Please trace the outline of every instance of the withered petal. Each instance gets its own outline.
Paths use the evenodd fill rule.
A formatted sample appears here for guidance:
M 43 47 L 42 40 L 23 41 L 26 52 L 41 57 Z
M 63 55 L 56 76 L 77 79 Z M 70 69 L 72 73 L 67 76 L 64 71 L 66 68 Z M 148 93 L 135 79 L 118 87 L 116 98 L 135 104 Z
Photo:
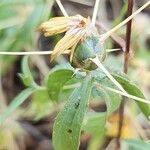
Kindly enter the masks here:
M 69 24 L 71 17 L 57 17 L 50 19 L 50 20 L 43 23 L 41 25 L 38 30 L 44 33 L 45 36 L 49 36 L 64 32 L 68 30 Z
M 70 62 L 72 62 L 74 52 L 76 47 L 80 40 L 76 41 L 76 42 L 71 49 L 70 54 Z
M 52 53 L 51 58 L 53 60 L 60 55 L 66 50 L 73 47 L 75 44 L 79 42 L 83 35 L 83 33 L 80 29 L 76 34 L 72 33 L 74 34 L 69 33 L 71 34 L 66 34 L 57 44 L 54 49 Z
M 64 17 L 55 17 L 51 19 L 50 20 L 43 23 L 41 25 L 38 30 L 44 33 L 45 36 L 50 36 L 61 33 L 65 32 L 73 27 L 73 26 L 76 27 L 79 25 L 82 19 L 84 20 L 86 18 L 81 17 L 83 16 L 77 15 L 76 16 Z

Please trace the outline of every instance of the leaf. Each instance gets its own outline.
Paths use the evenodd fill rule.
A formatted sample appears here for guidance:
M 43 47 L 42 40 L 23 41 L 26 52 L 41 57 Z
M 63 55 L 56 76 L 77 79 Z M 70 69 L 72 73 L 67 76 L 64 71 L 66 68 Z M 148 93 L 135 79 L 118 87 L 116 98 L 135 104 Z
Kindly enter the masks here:
M 2 7 L 6 7 L 10 5 L 13 6 L 19 4 L 26 4 L 33 3 L 33 0 L 28 1 L 30 0 L 21 0 L 23 1 L 17 0 L 12 0 L 14 1 L 10 0 L 1 0 L 1 2 L 0 6 Z M 34 1 L 38 1 L 40 0 L 36 0 Z
M 127 92 L 131 95 L 145 99 L 145 97 L 141 91 L 133 82 L 128 79 L 127 75 L 126 75 L 122 73 L 118 73 L 114 72 L 116 73 L 112 73 L 113 77 L 118 81 Z M 108 77 L 102 75 L 102 74 L 99 69 L 99 71 L 97 71 L 97 73 L 94 78 L 98 83 L 108 87 L 115 88 L 117 87 L 107 78 Z M 139 107 L 140 109 L 147 118 L 150 116 L 150 106 L 147 104 L 142 102 L 136 101 L 135 101 Z M 114 104 L 114 106 L 118 99 L 120 102 L 120 98 L 119 97 L 116 101 L 116 98 L 114 98 L 114 101 L 112 101 Z M 107 91 L 108 94 L 114 94 L 115 93 L 111 92 Z M 112 97 L 111 95 L 109 96 Z M 119 105 L 119 102 L 118 103 Z
M 52 100 L 58 101 L 59 99 L 59 94 L 61 90 L 65 83 L 73 78 L 74 70 L 71 68 L 61 68 L 60 66 L 56 68 L 51 71 L 48 77 L 47 84 L 48 93 L 50 97 L 51 101 Z
M 126 76 L 122 76 L 119 74 L 113 74 L 113 76 L 122 86 L 128 93 L 137 97 L 139 97 L 145 99 L 145 97 L 139 88 L 132 82 L 126 78 L 124 77 Z M 140 109 L 148 119 L 149 115 L 150 117 L 150 108 L 149 104 L 143 103 L 144 102 L 135 101 L 139 107 Z
M 29 96 L 36 90 L 33 88 L 28 88 L 24 90 L 14 98 L 14 101 L 13 99 L 11 103 L 1 115 L 0 113 L 0 124 L 1 124 L 16 110 Z
M 51 10 L 52 3 L 50 1 L 50 5 L 44 2 L 39 3 L 41 4 L 36 4 L 32 6 L 29 5 L 29 3 L 27 4 L 34 9 L 33 10 L 27 17 L 27 20 L 25 16 L 24 19 L 26 19 L 24 24 L 20 27 L 21 26 L 12 27 L 7 29 L 2 32 L 0 32 L 0 35 L 5 35 L 0 38 L 0 45 L 3 45 L 4 42 L 3 50 L 10 51 L 20 51 L 28 48 L 31 49 L 35 49 L 35 44 L 36 46 L 37 39 L 35 38 L 38 32 L 36 32 L 37 29 L 41 22 L 48 19 L 49 14 Z M 3 56 L 2 61 L 3 59 L 4 63 L 2 67 L 2 71 L 5 72 L 9 70 L 7 69 L 10 69 L 16 59 L 16 57 L 7 56 Z M 8 31 L 13 28 L 14 30 L 15 31 L 8 36 Z M 15 5 L 14 9 L 16 12 L 17 16 L 18 14 L 18 9 L 20 9 L 20 6 L 16 11 L 16 7 Z M 8 0 L 9 3 L 9 1 L 13 3 L 12 0 Z M 11 3 L 9 6 L 13 7 L 12 6 Z M 8 12 L 10 11 L 6 11 L 6 13 Z M 10 23 L 11 25 L 11 21 L 10 19 Z M 16 14 L 15 17 L 17 17 Z M 19 16 L 22 17 L 22 16 L 23 15 Z M 20 0 L 16 0 L 18 1 Z
M 80 87 L 75 89 L 71 96 L 69 98 L 63 109 L 64 110 L 61 110 L 57 117 L 54 125 L 53 138 L 53 143 L 55 150 L 78 150 L 79 146 L 81 130 L 84 117 L 88 107 L 89 100 L 92 87 L 92 80 L 91 76 L 87 76 L 83 81 L 81 86 Z
M 100 145 L 103 143 L 105 130 L 106 121 L 107 113 L 105 112 L 98 113 L 96 112 L 90 112 L 86 114 L 83 125 L 82 129 L 85 133 L 89 133 L 92 134 L 92 137 L 89 142 L 88 146 L 88 150 L 98 150 L 100 149 Z
M 28 86 L 37 87 L 37 85 L 34 81 L 32 74 L 29 68 L 28 61 L 28 56 L 25 56 L 22 61 L 22 67 L 21 65 L 22 71 L 22 73 L 18 75 L 21 77 L 21 78 L 24 84 L 24 85 Z
M 135 149 L 133 150 L 150 150 L 150 143 L 142 141 L 143 140 L 133 139 L 128 139 L 130 140 L 125 140 L 125 142 L 131 147 Z
M 88 133 L 99 134 L 103 131 L 105 130 L 106 118 L 106 114 L 108 113 L 104 112 L 99 113 L 95 112 L 90 112 L 88 113 L 87 113 L 84 119 L 82 130 L 83 128 L 83 132 L 84 131 Z
M 14 43 L 12 45 L 11 49 L 15 51 L 18 50 L 20 50 L 25 47 L 25 46 L 30 44 L 32 47 L 33 45 L 34 40 L 35 42 L 35 34 L 38 34 L 35 32 L 40 24 L 44 19 L 42 18 L 48 18 L 49 7 L 45 5 L 40 4 L 42 5 L 37 5 L 29 16 L 24 24 L 20 30 L 17 34 L 15 38 Z
M 104 90 L 102 90 L 105 96 L 104 99 L 106 103 L 107 107 L 107 111 L 109 115 L 110 114 L 118 109 L 120 105 L 121 101 L 121 97 L 117 94 L 113 92 Z
M 54 106 L 52 102 L 52 100 L 51 102 L 48 94 L 48 93 L 46 89 L 40 89 L 38 90 L 37 90 L 33 93 L 32 100 L 28 108 L 28 110 L 26 114 L 27 116 L 31 116 L 33 117 L 34 115 L 34 119 L 37 120 L 41 119 L 47 115 L 54 110 Z
M 113 92 L 109 91 L 107 91 L 101 88 L 102 89 L 98 89 L 100 94 L 101 99 L 103 99 L 106 103 L 107 109 L 107 113 L 110 114 L 119 108 L 121 101 L 121 99 L 119 95 Z M 108 82 L 110 82 L 109 80 Z
M 79 77 L 78 79 L 76 75 L 75 77 L 68 81 L 67 81 L 63 87 L 64 88 L 61 88 L 59 95 L 59 100 L 60 98 L 62 102 L 63 101 L 67 100 L 70 96 L 71 94 L 74 90 L 75 89 L 80 86 L 83 79 L 83 77 L 80 79 Z
M 93 76 L 96 82 L 96 87 L 95 85 L 92 92 L 95 96 L 96 95 L 106 102 L 107 108 L 107 113 L 110 114 L 119 108 L 121 101 L 121 97 L 117 94 L 113 92 L 109 91 L 107 91 L 101 87 L 101 83 L 102 84 L 109 87 L 113 87 L 113 85 L 111 81 L 107 78 L 106 77 L 102 72 L 101 74 L 101 70 L 97 70 L 96 72 L 94 71 L 96 73 L 92 74 L 95 76 Z

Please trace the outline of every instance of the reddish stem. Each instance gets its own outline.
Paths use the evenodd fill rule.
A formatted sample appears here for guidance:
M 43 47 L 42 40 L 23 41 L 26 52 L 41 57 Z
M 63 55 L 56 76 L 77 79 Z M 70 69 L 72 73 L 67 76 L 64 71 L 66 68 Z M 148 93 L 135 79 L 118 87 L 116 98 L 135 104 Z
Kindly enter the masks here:
M 127 23 L 126 34 L 126 49 L 124 55 L 124 73 L 128 74 L 127 73 L 128 71 L 128 67 L 130 56 L 130 46 L 131 36 L 131 32 L 132 20 L 131 20 Z M 117 146 L 119 150 L 121 146 L 120 147 L 120 142 L 122 131 L 123 123 L 124 119 L 124 115 L 125 99 L 124 101 L 125 97 L 121 97 L 123 98 L 123 102 L 122 100 L 119 110 L 119 122 L 118 131 L 117 142 Z M 132 14 L 133 6 L 133 0 L 128 0 L 128 6 L 127 17 L 128 17 Z

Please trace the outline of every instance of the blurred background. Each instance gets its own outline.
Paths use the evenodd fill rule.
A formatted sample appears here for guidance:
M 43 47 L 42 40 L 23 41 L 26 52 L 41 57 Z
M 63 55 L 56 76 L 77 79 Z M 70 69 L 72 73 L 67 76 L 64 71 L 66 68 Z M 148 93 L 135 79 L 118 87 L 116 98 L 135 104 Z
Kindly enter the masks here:
M 57 42 L 63 35 L 58 35 L 46 38 L 40 33 L 37 30 L 40 24 L 50 18 L 57 16 L 63 16 L 55 1 L 51 0 L 0 0 L 0 51 L 7 51 L 11 52 L 22 51 L 43 51 L 52 50 Z M 3 127 L 0 127 L 0 150 L 53 150 L 51 138 L 52 138 L 52 129 L 54 120 L 59 108 L 50 102 L 48 96 L 42 92 L 38 92 L 33 94 L 10 118 Z M 131 46 L 132 51 L 130 63 L 129 74 L 130 78 L 144 91 L 146 97 L 150 100 L 150 6 L 145 9 L 133 19 L 132 31 Z M 25 88 L 18 75 L 21 71 L 21 66 L 22 56 L 0 56 L 0 113 L 4 111 L 7 106 L 13 99 L 13 98 Z M 97 24 L 97 28 L 100 33 L 104 33 L 122 21 L 126 18 L 127 4 L 127 0 L 101 0 L 100 2 L 98 16 L 96 24 Z M 110 38 L 106 41 L 105 46 L 108 49 L 120 48 L 120 51 L 110 53 L 105 61 L 105 65 L 118 71 L 123 70 L 123 51 L 125 47 L 125 38 L 126 28 L 122 27 Z M 142 115 L 140 114 L 135 117 L 130 114 L 136 114 L 135 106 L 133 104 L 130 111 L 126 108 L 126 116 L 125 133 L 122 138 L 135 137 L 137 136 L 137 132 L 134 128 L 132 120 L 134 118 L 135 123 L 137 123 L 143 138 L 144 139 L 150 140 L 150 125 Z M 30 65 L 34 78 L 38 84 L 42 84 L 46 76 L 54 64 L 50 64 L 50 56 L 36 56 L 29 57 Z M 79 14 L 85 17 L 92 16 L 95 0 L 61 0 L 64 6 L 69 15 L 74 15 Z M 107 134 L 103 139 L 103 143 L 101 149 L 108 149 L 113 150 L 113 139 L 117 134 L 116 123 L 118 118 L 116 113 L 110 117 L 109 126 L 107 130 Z M 82 135 L 80 149 L 83 150 L 89 150 L 90 135 Z M 134 7 L 133 11 L 137 10 L 137 9 L 149 0 L 134 0 Z M 96 103 L 91 106 L 96 110 L 101 111 L 105 106 L 100 103 Z

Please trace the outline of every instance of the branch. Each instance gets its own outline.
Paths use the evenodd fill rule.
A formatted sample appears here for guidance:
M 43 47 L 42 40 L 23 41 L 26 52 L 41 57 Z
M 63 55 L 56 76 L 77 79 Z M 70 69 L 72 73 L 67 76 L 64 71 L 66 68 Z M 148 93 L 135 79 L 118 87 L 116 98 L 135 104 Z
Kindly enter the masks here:
M 107 70 L 102 64 L 97 57 L 93 59 L 90 60 L 92 61 L 101 69 L 112 82 L 120 89 L 123 93 L 128 94 L 123 88 L 116 80 L 109 72 L 108 70 L 107 72 Z
M 60 0 L 56 0 L 57 3 L 62 13 L 65 17 L 68 17 L 69 16 L 66 11 Z
M 146 3 L 136 11 L 130 16 L 127 18 L 122 22 L 118 25 L 113 28 L 109 31 L 103 34 L 101 38 L 101 41 L 105 41 L 109 36 L 121 27 L 123 26 L 131 20 L 139 13 L 149 5 L 150 5 L 150 0 Z
M 38 51 L 24 52 L 12 52 L 2 51 L 4 52 L 0 52 L 0 55 L 18 55 L 22 56 L 25 55 L 51 55 L 52 53 L 52 51 Z M 65 54 L 69 54 L 70 52 L 70 50 L 67 50 L 63 53 Z
M 124 73 L 126 73 L 127 75 L 129 61 L 130 53 L 130 48 L 131 34 L 131 30 L 132 20 L 131 20 L 127 23 L 126 34 L 126 49 L 124 55 Z M 117 144 L 119 149 L 120 147 L 120 140 L 122 132 L 123 123 L 124 119 L 124 115 L 125 101 L 123 101 L 122 100 L 119 110 L 119 116 L 118 129 Z M 127 16 L 128 18 L 132 14 L 133 6 L 133 0 L 128 0 L 128 7 Z M 123 100 L 126 98 L 124 97 L 122 97 Z
M 150 101 L 149 101 L 145 99 L 143 99 L 139 97 L 133 96 L 135 95 L 125 94 L 125 93 L 115 89 L 105 86 L 100 85 L 103 87 L 103 88 L 110 91 L 121 95 L 135 100 L 138 101 L 148 104 L 150 104 Z
M 100 0 L 96 0 L 95 3 L 93 14 L 92 18 L 92 22 L 93 26 L 95 26 L 97 14 L 98 13 L 98 9 Z

